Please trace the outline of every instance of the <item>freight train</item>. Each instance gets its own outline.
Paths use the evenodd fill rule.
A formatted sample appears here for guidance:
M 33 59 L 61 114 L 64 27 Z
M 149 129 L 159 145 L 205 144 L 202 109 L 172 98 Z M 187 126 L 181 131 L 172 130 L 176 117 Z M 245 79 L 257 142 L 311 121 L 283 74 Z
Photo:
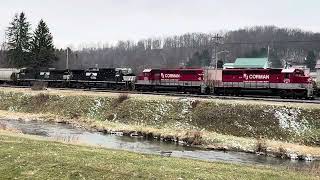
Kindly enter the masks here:
M 78 88 L 98 88 L 154 92 L 155 91 L 165 91 L 191 93 L 198 93 L 220 95 L 229 95 L 240 96 L 250 94 L 259 94 L 275 96 L 279 96 L 282 98 L 298 98 L 313 99 L 315 88 L 311 79 L 308 75 L 305 75 L 303 70 L 291 68 L 289 69 L 242 69 L 238 68 L 226 69 L 201 68 L 197 69 L 182 68 L 178 69 L 145 69 L 142 73 L 137 76 L 133 74 L 131 68 L 99 68 L 59 70 L 53 69 L 36 70 L 34 69 L 23 68 L 21 69 L 0 69 L 0 82 L 20 86 L 31 86 L 37 82 L 43 82 L 49 87 Z

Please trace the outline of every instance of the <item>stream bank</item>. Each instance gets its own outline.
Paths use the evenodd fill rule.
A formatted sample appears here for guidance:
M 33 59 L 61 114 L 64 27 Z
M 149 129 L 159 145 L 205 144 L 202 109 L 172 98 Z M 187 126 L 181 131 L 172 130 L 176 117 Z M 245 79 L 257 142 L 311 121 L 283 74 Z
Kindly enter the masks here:
M 148 138 L 156 138 L 163 141 L 171 141 L 209 149 L 228 151 L 239 151 L 295 159 L 313 160 L 320 157 L 319 139 L 320 135 L 320 108 L 314 105 L 294 104 L 289 105 L 276 103 L 272 104 L 240 101 L 216 100 L 205 100 L 193 98 L 172 98 L 157 96 L 153 97 L 145 96 L 135 96 L 111 93 L 98 93 L 54 90 L 40 91 L 0 88 L 0 109 L 4 110 L 1 114 L 7 115 L 20 114 L 24 118 L 25 113 L 44 114 L 45 118 L 33 116 L 39 119 L 64 122 L 105 133 L 122 133 L 129 136 L 144 136 Z
M 200 160 L 215 162 L 233 163 L 237 164 L 256 165 L 279 167 L 285 169 L 293 169 L 306 172 L 314 172 L 320 168 L 320 161 L 314 161 L 310 162 L 302 161 L 295 161 L 264 156 L 258 156 L 254 154 L 244 153 L 239 152 L 206 150 L 188 146 L 182 146 L 177 144 L 159 141 L 152 139 L 147 139 L 143 137 L 136 136 L 132 137 L 124 136 L 120 133 L 108 134 L 97 132 L 92 132 L 79 128 L 73 126 L 69 124 L 63 124 L 54 122 L 42 121 L 33 121 L 5 119 L 0 119 L 0 125 L 5 132 L 9 132 L 26 135 L 31 135 L 34 137 L 41 137 L 47 140 L 62 142 L 69 144 L 76 144 L 96 147 L 100 147 L 117 150 L 122 150 L 139 153 L 160 155 L 166 157 L 175 157 Z M 1 127 L 0 129 L 0 135 L 1 133 Z

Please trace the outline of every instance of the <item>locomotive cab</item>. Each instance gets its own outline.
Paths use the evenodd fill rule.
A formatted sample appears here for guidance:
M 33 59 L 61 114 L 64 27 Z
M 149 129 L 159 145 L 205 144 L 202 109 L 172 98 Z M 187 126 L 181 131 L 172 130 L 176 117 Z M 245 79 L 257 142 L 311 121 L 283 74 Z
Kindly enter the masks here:
M 296 69 L 292 68 L 290 69 L 283 69 L 281 73 L 284 75 L 284 83 L 310 83 L 310 77 L 305 75 L 304 71 L 300 69 Z
M 306 75 L 302 69 L 299 69 L 292 68 L 288 69 L 284 69 L 280 72 L 283 74 L 283 83 L 287 84 L 286 86 L 287 91 L 283 90 L 280 92 L 280 94 L 283 98 L 284 94 L 293 94 L 293 96 L 304 97 L 310 99 L 314 98 L 313 97 L 313 90 L 314 88 L 310 76 Z M 289 91 L 290 89 L 290 93 Z

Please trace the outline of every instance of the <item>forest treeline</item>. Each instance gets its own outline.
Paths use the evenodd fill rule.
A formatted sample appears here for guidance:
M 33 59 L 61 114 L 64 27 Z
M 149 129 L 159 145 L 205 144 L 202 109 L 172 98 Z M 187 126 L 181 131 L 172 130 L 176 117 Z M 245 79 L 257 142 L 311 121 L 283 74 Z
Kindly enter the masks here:
M 80 68 L 97 67 L 131 67 L 136 71 L 140 71 L 145 68 L 173 68 L 185 66 L 190 67 L 200 67 L 214 65 L 217 59 L 219 66 L 227 62 L 233 62 L 238 57 L 269 57 L 273 67 L 282 67 L 286 62 L 292 64 L 303 64 L 313 69 L 320 52 L 320 33 L 307 32 L 297 29 L 280 28 L 273 26 L 256 26 L 258 27 L 245 28 L 237 30 L 220 33 L 218 39 L 217 34 L 211 33 L 190 33 L 162 38 L 154 38 L 142 39 L 138 41 L 120 41 L 114 45 L 110 45 L 106 44 L 102 46 L 90 47 L 83 47 L 79 50 L 68 49 L 69 55 L 69 68 L 75 69 Z M 29 38 L 29 48 L 11 47 L 9 38 L 6 43 L 2 44 L 0 52 L 0 62 L 2 67 L 16 66 L 53 67 L 63 70 L 66 66 L 67 49 L 54 49 L 52 36 L 43 20 L 41 20 L 32 38 Z M 15 57 L 19 62 L 12 63 L 13 57 L 10 53 L 14 50 L 19 53 L 23 48 L 26 54 L 21 54 Z M 20 63 L 25 59 L 20 56 L 27 57 L 29 63 Z M 14 24 L 10 23 L 7 33 Z M 15 16 L 13 23 L 17 19 L 19 20 L 19 16 Z
M 101 47 L 84 47 L 80 50 L 76 51 L 70 51 L 70 67 L 76 68 L 91 67 L 97 65 L 100 67 L 121 67 L 125 66 L 132 67 L 136 70 L 139 71 L 145 68 L 169 68 L 185 66 L 196 67 L 215 65 L 215 59 L 218 58 L 218 65 L 228 62 L 234 62 L 237 57 L 269 57 L 273 67 L 283 67 L 285 63 L 306 65 L 313 69 L 320 52 L 320 33 L 307 32 L 297 29 L 291 29 L 279 28 L 272 26 L 264 26 L 262 27 L 255 27 L 226 32 L 219 34 L 223 37 L 219 40 L 215 39 L 216 34 L 204 33 L 191 33 L 163 38 L 154 38 L 144 39 L 136 42 L 132 41 L 120 41 L 115 45 L 111 46 L 105 45 Z M 60 60 L 55 63 L 55 66 L 61 68 L 65 67 L 65 50 L 60 50 L 56 52 Z M 214 54 L 218 51 L 218 57 Z

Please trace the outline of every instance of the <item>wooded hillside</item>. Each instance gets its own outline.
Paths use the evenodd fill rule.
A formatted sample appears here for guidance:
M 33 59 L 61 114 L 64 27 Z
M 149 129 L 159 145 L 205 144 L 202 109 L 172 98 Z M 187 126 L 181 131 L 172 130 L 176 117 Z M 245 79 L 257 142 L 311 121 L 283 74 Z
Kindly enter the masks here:
M 155 38 L 143 39 L 136 42 L 130 41 L 120 41 L 115 45 L 105 45 L 94 47 L 82 47 L 81 50 L 69 50 L 69 68 L 84 68 L 97 66 L 100 67 L 132 67 L 137 71 L 150 67 L 167 67 L 171 68 L 185 66 L 195 67 L 206 66 L 215 61 L 215 57 L 214 52 L 227 51 L 224 53 L 218 53 L 218 60 L 222 62 L 232 62 L 238 57 L 267 57 L 269 46 L 269 57 L 274 67 L 280 67 L 284 65 L 284 60 L 292 64 L 305 64 L 313 68 L 316 60 L 319 56 L 320 48 L 320 33 L 307 32 L 297 29 L 291 29 L 279 28 L 272 26 L 265 26 L 261 27 L 255 27 L 220 33 L 221 39 L 214 38 L 217 34 L 203 33 L 191 33 L 163 38 Z M 52 66 L 61 69 L 65 68 L 66 60 L 66 49 L 60 49 L 55 52 L 59 60 L 55 62 Z M 4 57 L 3 50 L 0 54 L 0 63 L 5 62 Z

